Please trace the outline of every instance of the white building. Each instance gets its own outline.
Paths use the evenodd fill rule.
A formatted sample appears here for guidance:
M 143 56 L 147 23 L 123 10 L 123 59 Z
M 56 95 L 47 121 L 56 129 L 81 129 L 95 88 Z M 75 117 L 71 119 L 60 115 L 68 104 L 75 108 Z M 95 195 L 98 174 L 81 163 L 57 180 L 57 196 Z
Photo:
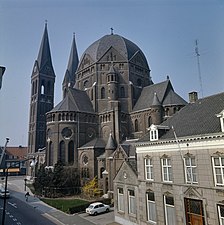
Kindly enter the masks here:
M 191 93 L 190 97 L 191 102 L 172 117 L 160 125 L 151 125 L 148 133 L 136 144 L 137 158 L 137 172 L 126 162 L 123 164 L 114 181 L 115 217 L 116 221 L 126 225 L 147 225 L 151 224 L 162 225 L 217 225 L 224 225 L 224 93 L 219 94 L 197 100 L 195 93 Z

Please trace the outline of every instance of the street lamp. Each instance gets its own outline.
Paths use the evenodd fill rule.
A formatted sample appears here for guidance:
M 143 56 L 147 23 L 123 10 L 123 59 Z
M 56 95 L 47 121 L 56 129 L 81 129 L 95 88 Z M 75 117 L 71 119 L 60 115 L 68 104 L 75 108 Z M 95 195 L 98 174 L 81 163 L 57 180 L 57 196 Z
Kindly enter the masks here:
M 11 165 L 9 166 L 5 169 L 5 188 L 4 197 L 3 210 L 2 221 L 2 225 L 5 225 L 5 219 L 6 203 L 6 197 L 7 199 L 6 193 L 7 189 L 8 175 L 8 170 L 12 167 Z M 32 162 L 30 163 L 35 162 L 35 158 L 33 158 L 29 159 L 31 158 L 27 159 L 26 159 L 21 162 L 25 162 L 32 159 L 32 161 Z M 18 161 L 20 162 L 16 162 L 14 165 L 14 166 L 19 163 L 22 161 Z

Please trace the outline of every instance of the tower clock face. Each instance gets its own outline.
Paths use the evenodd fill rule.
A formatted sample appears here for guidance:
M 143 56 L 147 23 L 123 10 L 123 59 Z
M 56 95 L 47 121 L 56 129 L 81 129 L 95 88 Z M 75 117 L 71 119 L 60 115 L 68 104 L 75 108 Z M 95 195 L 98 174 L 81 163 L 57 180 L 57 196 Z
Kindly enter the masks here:
M 61 133 L 64 138 L 66 139 L 70 139 L 73 133 L 71 129 L 67 127 L 63 129 Z

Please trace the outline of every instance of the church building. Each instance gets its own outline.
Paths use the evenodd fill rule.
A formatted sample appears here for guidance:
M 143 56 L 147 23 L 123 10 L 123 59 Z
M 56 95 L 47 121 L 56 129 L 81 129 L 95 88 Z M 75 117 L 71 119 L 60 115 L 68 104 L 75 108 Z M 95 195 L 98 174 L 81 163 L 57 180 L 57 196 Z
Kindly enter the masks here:
M 97 176 L 100 188 L 106 193 L 113 190 L 113 180 L 123 161 L 131 161 L 134 167 L 136 163 L 134 142 L 146 133 L 151 124 L 159 125 L 186 105 L 186 101 L 175 92 L 169 77 L 159 83 L 154 84 L 151 77 L 149 64 L 142 50 L 133 42 L 117 34 L 111 33 L 102 37 L 87 48 L 79 59 L 74 34 L 68 64 L 62 85 L 63 95 L 62 101 L 54 105 L 54 95 L 55 75 L 52 63 L 48 35 L 47 24 L 46 24 L 37 60 L 35 61 L 31 78 L 31 88 L 29 134 L 28 152 L 32 155 L 44 152 L 46 166 L 54 166 L 59 160 L 63 162 L 65 166 L 73 166 L 79 169 L 82 184 Z

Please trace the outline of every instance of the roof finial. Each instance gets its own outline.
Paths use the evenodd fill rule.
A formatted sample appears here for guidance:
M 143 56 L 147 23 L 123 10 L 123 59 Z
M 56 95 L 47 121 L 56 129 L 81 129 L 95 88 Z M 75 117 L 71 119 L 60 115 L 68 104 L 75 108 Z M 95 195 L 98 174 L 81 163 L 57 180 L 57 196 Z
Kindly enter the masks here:
M 49 21 L 45 20 L 45 27 L 47 27 L 47 22 Z
M 113 35 L 113 30 L 114 30 L 111 26 L 110 30 L 111 28 L 111 35 Z

